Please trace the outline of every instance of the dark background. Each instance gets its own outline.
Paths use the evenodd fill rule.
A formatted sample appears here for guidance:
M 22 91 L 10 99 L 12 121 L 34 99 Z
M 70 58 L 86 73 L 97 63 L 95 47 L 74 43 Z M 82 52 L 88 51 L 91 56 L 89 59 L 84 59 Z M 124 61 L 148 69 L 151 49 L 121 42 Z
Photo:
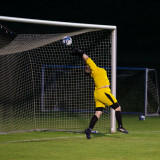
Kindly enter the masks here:
M 52 1 L 42 0 L 37 2 L 33 1 L 21 1 L 17 3 L 8 2 L 5 4 L 1 4 L 0 15 L 5 16 L 18 17 L 27 18 L 48 20 L 59 21 L 74 22 L 83 23 L 100 24 L 109 25 L 116 25 L 118 33 L 117 46 L 117 54 L 118 58 L 117 65 L 120 67 L 141 67 L 156 68 L 159 74 L 160 62 L 159 35 L 160 35 L 160 1 L 148 0 L 144 0 L 134 1 L 130 0 L 126 1 L 114 0 L 107 1 L 109 0 L 89 1 L 85 0 L 73 1 L 66 1 L 56 0 Z M 34 27 L 30 27 L 26 25 L 20 26 L 22 27 L 12 26 L 5 24 L 10 29 L 17 33 L 32 33 L 37 32 L 42 33 L 47 33 L 47 30 L 42 29 Z

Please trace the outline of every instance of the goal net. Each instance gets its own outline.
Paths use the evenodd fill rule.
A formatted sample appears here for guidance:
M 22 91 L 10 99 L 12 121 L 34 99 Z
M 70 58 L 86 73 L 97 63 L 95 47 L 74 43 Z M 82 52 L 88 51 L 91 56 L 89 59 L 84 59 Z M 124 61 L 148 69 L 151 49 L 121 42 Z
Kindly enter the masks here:
M 111 56 L 113 51 L 115 51 L 112 44 L 113 40 L 112 31 L 111 29 L 77 27 L 53 26 L 52 34 L 17 34 L 13 40 L 5 46 L 0 48 L 0 133 L 9 133 L 26 131 L 37 130 L 69 131 L 79 132 L 83 131 L 89 124 L 89 122 L 94 113 L 95 106 L 94 101 L 94 81 L 84 74 L 84 69 L 85 63 L 78 57 L 71 55 L 73 48 L 79 48 L 86 52 L 94 61 L 98 66 L 103 67 L 107 70 L 109 79 L 112 83 L 111 64 Z M 110 121 L 110 110 L 107 106 L 103 115 L 96 125 L 94 129 L 100 132 L 110 132 L 111 128 Z M 72 45 L 67 47 L 63 45 L 61 39 L 66 35 L 71 36 L 73 41 Z
M 122 106 L 122 112 L 126 114 L 142 114 L 146 116 L 151 116 L 158 115 L 159 101 L 159 97 L 157 79 L 157 74 L 155 69 L 141 68 L 127 68 L 119 67 L 117 70 L 117 97 L 121 106 Z

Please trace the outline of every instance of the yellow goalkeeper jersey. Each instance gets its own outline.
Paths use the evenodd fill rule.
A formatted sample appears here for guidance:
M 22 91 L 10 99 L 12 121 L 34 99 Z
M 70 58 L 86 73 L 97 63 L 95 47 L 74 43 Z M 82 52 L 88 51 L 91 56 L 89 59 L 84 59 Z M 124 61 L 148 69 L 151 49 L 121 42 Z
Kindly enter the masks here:
M 98 89 L 104 86 L 109 85 L 110 85 L 110 83 L 108 79 L 106 70 L 102 68 L 98 67 L 97 66 L 93 61 L 91 58 L 89 58 L 86 60 L 86 64 L 90 66 L 91 72 L 91 76 L 94 80 L 95 84 L 95 89 Z

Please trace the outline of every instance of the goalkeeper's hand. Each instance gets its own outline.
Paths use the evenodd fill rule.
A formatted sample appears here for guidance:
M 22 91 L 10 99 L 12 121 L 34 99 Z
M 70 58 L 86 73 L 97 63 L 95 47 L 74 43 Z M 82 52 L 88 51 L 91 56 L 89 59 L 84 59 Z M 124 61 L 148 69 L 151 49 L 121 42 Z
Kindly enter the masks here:
M 84 53 L 82 50 L 75 48 L 72 53 L 74 55 L 76 55 L 82 58 Z

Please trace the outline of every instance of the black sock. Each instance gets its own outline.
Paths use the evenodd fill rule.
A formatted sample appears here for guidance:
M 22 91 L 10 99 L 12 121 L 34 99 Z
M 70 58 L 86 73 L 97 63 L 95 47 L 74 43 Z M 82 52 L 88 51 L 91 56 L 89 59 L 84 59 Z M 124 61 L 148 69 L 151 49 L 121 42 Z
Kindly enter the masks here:
M 122 118 L 121 111 L 117 111 L 115 112 L 116 114 L 116 119 L 118 123 L 118 127 L 123 127 L 122 124 Z
M 95 115 L 94 115 L 91 120 L 90 123 L 89 128 L 92 129 L 93 129 L 93 128 L 95 125 L 98 119 L 99 118 Z

